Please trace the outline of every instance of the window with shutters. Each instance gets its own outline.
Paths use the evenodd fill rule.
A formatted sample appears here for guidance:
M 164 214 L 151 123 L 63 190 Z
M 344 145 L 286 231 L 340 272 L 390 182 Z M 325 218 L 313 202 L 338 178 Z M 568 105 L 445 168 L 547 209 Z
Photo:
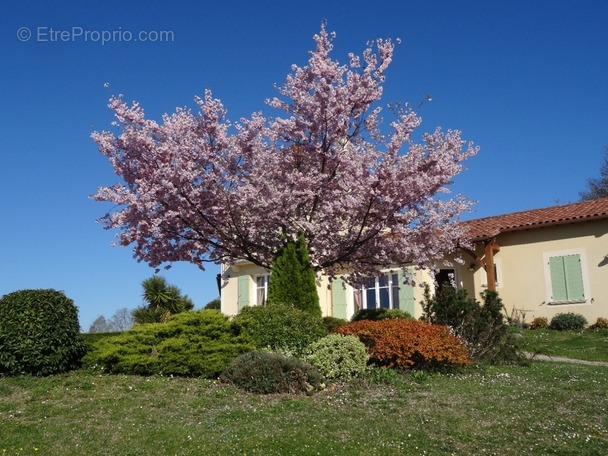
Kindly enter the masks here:
M 367 309 L 384 308 L 388 309 L 399 308 L 399 283 L 398 274 L 387 274 L 372 278 L 367 279 L 362 287 L 355 291 L 355 301 L 357 308 Z
M 584 257 L 583 252 L 571 251 L 555 253 L 545 254 L 545 273 L 549 285 L 547 288 L 549 303 L 553 304 L 568 303 L 581 303 L 586 302 L 586 268 L 583 261 Z

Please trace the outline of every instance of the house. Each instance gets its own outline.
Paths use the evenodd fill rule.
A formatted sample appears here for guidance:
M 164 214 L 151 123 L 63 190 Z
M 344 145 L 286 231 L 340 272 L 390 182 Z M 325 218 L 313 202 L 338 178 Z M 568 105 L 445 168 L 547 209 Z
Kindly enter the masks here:
M 450 268 L 441 267 L 435 278 L 438 284 L 448 281 L 457 287 L 466 289 L 469 296 L 479 299 L 480 293 L 486 290 L 497 290 L 505 305 L 508 315 L 529 321 L 536 317 L 546 317 L 550 320 L 556 313 L 571 312 L 583 314 L 591 324 L 599 317 L 608 317 L 608 204 L 608 198 L 483 218 L 464 222 L 472 248 L 462 248 L 453 254 L 464 260 Z M 407 311 L 418 319 L 422 314 L 423 284 L 433 282 L 430 272 L 411 268 L 407 272 L 417 285 L 404 285 L 403 271 L 396 269 L 387 269 L 382 275 L 368 279 L 363 286 L 355 288 L 338 279 L 332 282 L 323 276 L 317 282 L 322 315 L 349 319 L 357 309 L 377 307 L 398 308 Z M 221 309 L 228 315 L 237 314 L 244 306 L 264 304 L 267 295 L 269 272 L 260 267 L 244 261 L 231 266 L 222 266 Z
M 509 314 L 529 322 L 536 317 L 545 317 L 549 320 L 558 313 L 572 312 L 584 315 L 591 325 L 599 317 L 608 317 L 608 198 L 593 200 L 478 219 L 464 222 L 468 230 L 468 239 L 474 243 L 474 250 L 464 249 L 465 265 L 457 268 L 454 272 L 458 286 L 467 289 L 469 296 L 478 296 L 483 290 L 492 289 L 498 292 Z

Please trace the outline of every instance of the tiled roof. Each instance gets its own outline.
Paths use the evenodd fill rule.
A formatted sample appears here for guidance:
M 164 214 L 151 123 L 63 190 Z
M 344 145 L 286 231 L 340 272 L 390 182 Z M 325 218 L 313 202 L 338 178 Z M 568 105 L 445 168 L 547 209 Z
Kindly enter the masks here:
M 563 224 L 580 222 L 595 219 L 608 218 L 608 197 L 576 203 L 524 211 L 508 214 L 477 219 L 463 222 L 468 229 L 470 241 L 479 241 L 493 237 L 501 233 L 517 231 Z

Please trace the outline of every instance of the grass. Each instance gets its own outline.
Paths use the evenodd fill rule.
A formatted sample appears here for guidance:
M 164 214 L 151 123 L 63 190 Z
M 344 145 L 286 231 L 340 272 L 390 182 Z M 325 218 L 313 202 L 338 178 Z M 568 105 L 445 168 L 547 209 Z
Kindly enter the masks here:
M 559 331 L 535 329 L 522 331 L 523 337 L 519 340 L 518 345 L 524 350 L 532 353 L 553 356 L 560 356 L 591 361 L 601 361 L 608 362 L 608 330 Z
M 273 395 L 261 396 L 244 393 L 230 386 L 199 379 L 160 377 L 112 376 L 85 370 L 44 378 L 0 378 L 0 455 L 29 454 L 52 455 L 354 455 L 517 455 L 521 454 L 594 455 L 608 454 L 608 367 L 534 361 L 527 367 L 516 366 L 471 368 L 457 374 L 429 374 L 422 372 L 403 376 L 384 374 L 391 381 L 363 380 L 357 385 L 332 388 L 312 396 Z

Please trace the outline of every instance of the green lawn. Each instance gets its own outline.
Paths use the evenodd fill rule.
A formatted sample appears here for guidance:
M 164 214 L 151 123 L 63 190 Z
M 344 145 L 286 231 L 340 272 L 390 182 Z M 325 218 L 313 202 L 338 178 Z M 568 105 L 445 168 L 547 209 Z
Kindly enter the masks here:
M 524 350 L 533 353 L 542 354 L 552 356 L 560 356 L 591 361 L 601 361 L 608 362 L 608 330 L 585 331 L 563 331 L 541 330 L 525 330 L 521 333 L 523 337 L 519 340 L 519 346 Z
M 352 386 L 330 389 L 309 397 L 283 395 L 259 396 L 243 393 L 232 387 L 198 379 L 158 377 L 111 376 L 84 371 L 45 378 L 0 378 L 0 455 L 230 455 L 519 455 L 523 454 L 594 455 L 608 454 L 608 367 L 534 361 L 529 367 L 505 367 L 471 368 L 459 374 L 432 375 L 421 373 L 383 384 L 368 381 Z

